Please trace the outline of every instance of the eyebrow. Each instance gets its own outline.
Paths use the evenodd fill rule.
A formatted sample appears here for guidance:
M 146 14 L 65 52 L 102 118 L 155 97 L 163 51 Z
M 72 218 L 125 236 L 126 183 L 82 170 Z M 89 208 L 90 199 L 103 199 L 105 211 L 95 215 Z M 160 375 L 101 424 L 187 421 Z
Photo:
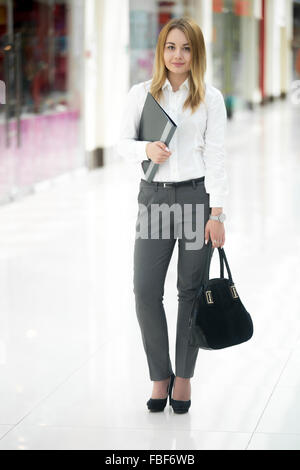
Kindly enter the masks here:
M 175 45 L 175 43 L 173 42 L 168 42 L 165 44 L 171 44 Z M 185 44 L 182 45 L 184 46 L 189 45 L 189 43 L 185 43 Z

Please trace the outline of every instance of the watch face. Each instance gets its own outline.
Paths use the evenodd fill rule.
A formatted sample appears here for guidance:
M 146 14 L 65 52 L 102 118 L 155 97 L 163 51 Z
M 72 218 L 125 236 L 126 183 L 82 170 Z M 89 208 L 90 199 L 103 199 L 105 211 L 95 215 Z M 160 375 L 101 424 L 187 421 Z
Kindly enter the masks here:
M 221 215 L 220 213 L 219 220 L 222 222 L 224 222 L 226 218 L 225 214 L 223 212 Z

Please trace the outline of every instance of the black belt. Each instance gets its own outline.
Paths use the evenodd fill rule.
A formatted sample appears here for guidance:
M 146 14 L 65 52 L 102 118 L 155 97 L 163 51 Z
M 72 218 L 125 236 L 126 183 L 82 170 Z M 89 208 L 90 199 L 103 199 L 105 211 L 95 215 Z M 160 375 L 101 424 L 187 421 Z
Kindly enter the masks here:
M 187 180 L 175 182 L 149 182 L 143 179 L 140 180 L 144 182 L 144 183 L 158 187 L 168 188 L 169 187 L 175 187 L 185 185 L 191 185 L 192 183 L 193 187 L 198 182 L 203 182 L 205 177 L 203 175 L 203 177 Z

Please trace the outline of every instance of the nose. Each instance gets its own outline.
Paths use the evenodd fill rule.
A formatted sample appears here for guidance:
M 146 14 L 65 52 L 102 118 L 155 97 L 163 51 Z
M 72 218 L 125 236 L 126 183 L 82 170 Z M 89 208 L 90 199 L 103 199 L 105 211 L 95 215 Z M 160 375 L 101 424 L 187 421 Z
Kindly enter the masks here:
M 175 59 L 181 59 L 182 55 L 180 49 L 178 50 L 176 50 L 174 54 Z

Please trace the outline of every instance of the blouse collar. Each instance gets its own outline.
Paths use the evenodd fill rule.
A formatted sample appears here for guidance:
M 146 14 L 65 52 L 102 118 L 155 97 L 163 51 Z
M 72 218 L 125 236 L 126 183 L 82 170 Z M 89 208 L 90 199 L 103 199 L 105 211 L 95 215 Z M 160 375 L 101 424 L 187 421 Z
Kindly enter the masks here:
M 180 85 L 179 90 L 186 88 L 188 91 L 189 89 L 189 77 L 187 77 L 187 79 Z M 168 78 L 167 77 L 161 89 L 168 88 L 172 91 L 173 91 L 172 86 Z

